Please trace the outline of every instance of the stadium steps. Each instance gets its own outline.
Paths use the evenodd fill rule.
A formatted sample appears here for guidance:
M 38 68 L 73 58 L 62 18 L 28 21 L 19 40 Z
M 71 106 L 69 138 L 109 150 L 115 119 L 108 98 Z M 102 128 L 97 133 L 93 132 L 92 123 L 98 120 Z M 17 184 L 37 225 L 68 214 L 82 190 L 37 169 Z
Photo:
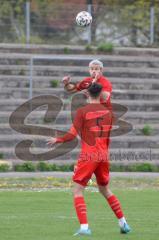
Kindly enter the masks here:
M 159 153 L 159 151 L 158 149 L 154 149 L 148 148 L 147 149 L 141 148 L 134 148 L 130 150 L 129 148 L 111 148 L 110 154 L 110 158 L 112 162 L 123 162 L 128 163 L 130 162 L 135 163 L 143 161 L 146 162 L 157 162 Z M 75 148 L 74 150 L 67 154 L 67 159 L 66 156 L 60 156 L 54 159 L 50 159 L 49 162 L 54 162 L 60 163 L 67 164 L 71 162 L 75 162 L 79 155 L 79 148 Z M 15 150 L 13 147 L 9 147 L 5 148 L 6 147 L 0 147 L 0 153 L 3 154 L 8 161 L 11 161 L 19 163 L 19 162 L 23 163 L 24 161 L 19 160 L 15 155 Z M 42 153 L 42 149 L 40 148 L 35 148 L 31 150 L 33 151 L 31 152 Z M 45 149 L 45 152 L 49 151 L 49 149 Z M 69 158 L 69 162 L 68 160 Z
M 121 77 L 113 78 L 112 76 L 111 80 L 112 86 L 113 84 L 113 89 L 143 89 L 148 90 L 159 89 L 159 79 L 155 79 L 151 78 L 152 79 L 138 78 L 119 78 Z M 21 88 L 25 87 L 29 87 L 29 76 L 9 75 L 0 75 L 0 86 L 1 88 L 10 87 L 19 87 Z M 56 80 L 59 82 L 59 86 L 63 88 L 62 79 L 62 75 L 61 77 L 53 76 L 34 76 L 33 78 L 33 82 L 34 88 L 52 88 L 51 86 L 51 82 L 52 80 Z M 72 79 L 73 82 L 77 82 L 81 80 L 81 77 L 73 76 Z
M 126 67 L 128 68 L 120 67 L 107 67 L 105 71 L 104 70 L 104 75 L 108 77 L 121 77 L 125 78 L 129 77 L 136 78 L 159 78 L 159 69 L 157 68 L 148 68 L 144 67 L 138 68 Z M 35 65 L 33 71 L 35 76 L 44 76 L 42 75 L 49 76 L 61 76 L 61 77 L 65 75 L 70 74 L 73 76 L 79 76 L 83 77 L 87 75 L 88 75 L 88 67 L 72 66 L 41 66 Z M 29 71 L 30 67 L 25 65 L 0 65 L 0 75 L 16 75 L 29 76 Z
M 29 93 L 29 61 L 31 56 L 39 54 L 51 54 L 50 57 L 57 53 L 56 60 L 39 60 L 35 61 L 33 83 L 33 96 L 40 94 L 54 94 L 61 95 L 64 99 L 64 111 L 60 113 L 57 122 L 59 126 L 50 123 L 50 127 L 55 128 L 55 126 L 63 129 L 63 123 L 68 126 L 71 122 L 70 113 L 70 95 L 64 92 L 61 80 L 64 74 L 70 74 L 73 78 L 74 82 L 81 80 L 81 78 L 87 75 L 87 67 L 88 63 L 91 59 L 98 58 L 102 59 L 106 67 L 105 74 L 111 81 L 113 85 L 113 101 L 128 106 L 128 112 L 122 118 L 131 122 L 133 126 L 133 130 L 126 135 L 116 137 L 112 139 L 112 151 L 114 152 L 123 149 L 132 153 L 143 153 L 137 160 L 144 161 L 141 156 L 151 148 L 154 152 L 152 159 L 156 161 L 159 160 L 159 155 L 158 151 L 159 144 L 158 133 L 159 129 L 158 125 L 159 113 L 158 115 L 159 104 L 158 99 L 159 79 L 158 81 L 159 73 L 158 67 L 159 65 L 159 49 L 116 48 L 112 54 L 98 55 L 84 54 L 84 47 L 80 47 L 62 46 L 53 47 L 49 46 L 34 45 L 27 47 L 24 45 L 4 44 L 0 44 L 0 110 L 0 131 L 1 135 L 0 142 L 0 149 L 4 151 L 5 160 L 9 157 L 10 161 L 19 161 L 14 154 L 14 149 L 15 143 L 24 138 L 24 135 L 18 133 L 10 129 L 8 122 L 11 112 L 23 102 L 27 101 Z M 43 119 L 45 111 L 37 111 L 31 114 L 27 122 L 31 124 L 39 124 L 47 126 Z M 144 136 L 141 130 L 148 123 L 152 128 L 151 136 Z M 72 158 L 69 153 L 65 158 L 70 161 L 76 157 L 78 148 L 73 151 Z M 59 81 L 59 88 L 52 88 L 50 82 L 55 79 Z M 71 49 L 67 52 L 77 55 L 63 54 L 67 49 Z M 41 140 L 41 146 L 45 146 Z M 64 161 L 59 159 L 56 161 Z
M 61 45 L 44 45 L 32 44 L 28 45 L 24 44 L 9 44 L 4 43 L 0 44 L 0 52 L 3 53 L 26 53 L 43 54 L 59 54 L 63 53 L 67 50 L 69 50 L 69 54 L 70 53 L 74 54 L 85 53 L 85 48 L 82 46 L 77 46 L 69 45 L 71 46 Z
M 152 112 L 159 111 L 159 104 L 157 101 L 155 102 L 152 100 L 141 100 L 139 101 L 135 99 L 135 100 L 114 100 L 113 98 L 112 103 L 117 103 L 126 106 L 128 109 L 128 111 L 145 111 L 149 112 L 154 111 Z M 20 105 L 25 103 L 25 102 L 29 100 L 25 98 L 12 99 L 12 101 L 9 99 L 8 98 L 6 99 L 2 98 L 4 99 L 0 99 L 0 107 L 1 111 L 13 111 L 20 106 Z M 62 110 L 69 110 L 71 106 L 71 97 L 70 95 L 68 99 L 63 99 L 63 105 Z
M 52 123 L 48 124 L 46 123 L 41 124 L 36 126 L 41 126 L 51 128 L 55 128 L 53 129 L 68 131 L 71 125 L 71 123 L 65 124 L 57 124 Z M 127 134 L 128 135 L 135 136 L 133 135 L 140 136 L 138 135 L 143 136 L 143 128 L 147 126 L 145 123 L 143 124 L 133 124 L 133 128 L 132 131 Z M 9 134 L 11 135 L 16 133 L 16 131 L 12 129 L 8 123 L 1 123 L 0 126 L 0 131 L 2 135 L 6 134 L 9 135 Z M 151 131 L 150 135 L 153 136 L 159 135 L 159 123 L 152 123 L 148 125 L 151 129 Z
M 54 45 L 34 44 L 28 44 L 30 45 L 24 44 L 17 44 L 5 43 L 1 43 L 0 46 L 0 52 L 3 53 L 24 53 L 29 54 L 27 53 L 42 54 L 59 54 L 66 53 L 66 52 L 70 54 L 86 54 L 85 46 L 64 45 Z M 146 48 L 122 47 L 118 47 L 113 50 L 112 54 L 115 55 L 134 56 L 154 56 L 158 57 L 159 55 L 159 49 L 157 48 Z M 95 49 L 96 49 L 96 47 L 92 48 Z M 95 55 L 97 54 L 96 52 Z
M 127 148 L 131 149 L 138 148 L 142 148 L 146 150 L 147 148 L 150 149 L 158 149 L 159 147 L 159 136 L 134 136 L 133 137 L 130 135 L 123 135 L 119 136 L 113 137 L 111 139 L 111 148 L 113 149 L 123 148 L 121 149 Z M 32 135 L 26 135 L 18 133 L 16 133 L 11 135 L 9 134 L 1 135 L 0 138 L 0 146 L 1 148 L 10 147 L 12 148 L 16 146 L 17 143 L 23 140 L 27 140 L 29 139 L 34 141 L 34 145 L 37 147 L 41 148 L 41 151 L 47 150 L 47 147 L 45 147 L 46 143 L 46 139 L 49 137 L 43 136 L 39 136 L 41 135 L 36 136 Z
M 153 90 L 133 89 L 114 89 L 112 93 L 112 101 L 118 100 L 119 99 L 124 100 L 154 100 L 158 101 L 159 99 L 158 89 Z M 17 98 L 22 98 L 22 97 L 26 99 L 29 98 L 29 89 L 28 87 L 22 88 L 19 92 L 19 88 L 11 87 L 13 88 L 9 87 L 10 88 L 5 87 L 1 93 L 0 98 L 0 99 Z M 65 92 L 63 88 L 43 88 L 45 89 L 39 88 L 33 88 L 33 96 L 37 96 L 43 94 L 50 94 L 58 96 L 62 98 L 67 98 L 71 97 L 71 95 Z
M 158 123 L 159 116 L 159 112 L 158 111 L 152 112 L 154 111 L 148 112 L 142 111 L 144 112 L 138 111 L 140 112 L 134 111 L 128 111 L 126 114 L 121 117 L 121 118 L 127 120 L 125 121 L 130 121 L 132 125 L 135 124 L 145 124 Z M 46 112 L 46 110 L 44 111 L 39 111 L 37 110 L 33 112 L 28 116 L 27 121 L 30 125 L 30 123 L 42 124 L 44 123 L 44 119 L 43 119 Z M 60 112 L 56 120 L 57 125 L 58 124 L 62 124 L 65 122 L 66 124 L 70 124 L 71 122 L 70 110 L 65 110 Z M 12 112 L 12 111 L 4 111 L 0 112 L 0 123 L 7 123 Z
M 96 55 L 96 58 L 101 60 L 106 68 L 109 67 L 127 67 L 138 68 L 142 67 L 155 68 L 159 67 L 159 61 L 158 57 L 150 56 L 147 59 L 143 56 L 132 56 L 131 58 L 128 56 L 118 56 L 110 55 L 106 54 L 108 55 Z M 34 60 L 34 65 L 60 66 L 88 66 L 89 61 L 93 59 L 94 59 L 94 55 L 68 55 L 60 54 L 58 55 L 52 55 L 50 56 L 54 59 L 47 59 L 48 55 L 39 55 L 39 59 Z M 6 53 L 5 54 L 0 53 L 0 65 L 29 65 L 30 63 L 30 59 L 33 57 L 38 56 L 34 54 L 30 54 L 12 53 L 13 54 Z

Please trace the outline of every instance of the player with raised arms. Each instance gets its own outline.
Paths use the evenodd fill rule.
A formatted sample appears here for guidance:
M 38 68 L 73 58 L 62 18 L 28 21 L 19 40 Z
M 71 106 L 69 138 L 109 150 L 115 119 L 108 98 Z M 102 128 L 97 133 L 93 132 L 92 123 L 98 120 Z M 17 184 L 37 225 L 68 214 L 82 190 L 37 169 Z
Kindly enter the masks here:
M 102 92 L 102 86 L 97 83 L 92 83 L 88 90 L 89 99 L 90 103 L 78 109 L 75 116 L 73 124 L 68 133 L 61 137 L 53 137 L 48 141 L 48 145 L 52 145 L 56 143 L 62 143 L 66 141 L 70 141 L 78 135 L 81 137 L 81 150 L 77 164 L 75 167 L 73 178 L 74 186 L 73 192 L 74 196 L 74 205 L 78 219 L 80 224 L 80 229 L 74 235 L 91 235 L 91 231 L 88 224 L 87 215 L 86 205 L 83 193 L 86 186 L 88 182 L 91 178 L 94 172 L 95 175 L 99 191 L 104 197 L 107 201 L 109 205 L 118 219 L 121 233 L 126 233 L 130 232 L 130 228 L 126 221 L 118 199 L 111 191 L 109 187 L 109 139 L 110 133 L 114 119 L 114 117 L 109 107 L 104 104 L 100 104 L 100 100 Z M 94 76 L 94 73 L 91 74 Z
M 72 83 L 71 81 L 71 77 L 69 76 L 65 76 L 63 79 L 64 86 L 67 91 L 71 93 L 73 93 L 87 89 L 91 84 L 95 82 L 101 84 L 102 86 L 102 92 L 101 97 L 100 99 L 101 103 L 105 103 L 109 104 L 110 102 L 111 94 L 112 90 L 112 86 L 110 82 L 107 78 L 103 76 L 103 63 L 97 59 L 93 60 L 89 63 L 89 69 L 90 77 L 87 77 L 85 78 L 81 81 L 77 83 Z

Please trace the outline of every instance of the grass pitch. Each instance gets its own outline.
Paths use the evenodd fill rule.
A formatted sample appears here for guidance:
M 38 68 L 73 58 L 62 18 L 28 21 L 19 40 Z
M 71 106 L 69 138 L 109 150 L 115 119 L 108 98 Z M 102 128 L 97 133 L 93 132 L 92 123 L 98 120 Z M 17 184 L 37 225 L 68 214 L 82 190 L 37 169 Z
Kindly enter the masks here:
M 124 212 L 127 217 L 129 223 L 133 230 L 130 234 L 122 235 L 119 232 L 118 222 L 113 213 L 108 206 L 105 200 L 96 190 L 96 188 L 88 188 L 85 193 L 85 198 L 87 204 L 89 223 L 93 233 L 91 237 L 72 237 L 73 233 L 78 229 L 79 225 L 76 218 L 73 206 L 72 195 L 71 190 L 64 188 L 55 189 L 57 188 L 48 189 L 40 188 L 35 191 L 27 189 L 13 189 L 1 190 L 0 195 L 0 239 L 7 240 L 69 240 L 77 238 L 83 239 L 106 240 L 118 240 L 122 239 L 143 240 L 157 240 L 159 235 L 159 212 L 158 208 L 159 196 L 158 188 L 154 187 L 148 187 L 140 188 L 136 187 L 137 182 L 130 184 L 131 180 L 114 180 L 119 184 L 118 189 L 112 185 L 112 190 L 118 197 L 123 207 Z M 140 184 L 142 180 L 138 180 L 138 186 L 142 186 Z M 125 188 L 124 185 L 124 181 L 125 181 L 125 187 L 129 181 L 129 186 Z M 121 188 L 119 182 L 121 181 L 122 183 Z

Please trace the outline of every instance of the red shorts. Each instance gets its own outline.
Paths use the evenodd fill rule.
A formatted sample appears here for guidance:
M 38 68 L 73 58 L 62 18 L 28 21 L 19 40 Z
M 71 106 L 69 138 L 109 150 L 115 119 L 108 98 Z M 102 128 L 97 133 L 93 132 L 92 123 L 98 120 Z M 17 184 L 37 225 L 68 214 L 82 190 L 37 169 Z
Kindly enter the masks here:
M 89 161 L 80 161 L 80 159 L 75 167 L 73 178 L 73 181 L 83 186 L 87 186 L 88 181 L 90 180 L 93 174 L 94 173 L 96 177 L 97 184 L 100 185 L 104 186 L 108 184 L 109 180 L 109 162 L 107 161 L 96 161 L 92 159 Z

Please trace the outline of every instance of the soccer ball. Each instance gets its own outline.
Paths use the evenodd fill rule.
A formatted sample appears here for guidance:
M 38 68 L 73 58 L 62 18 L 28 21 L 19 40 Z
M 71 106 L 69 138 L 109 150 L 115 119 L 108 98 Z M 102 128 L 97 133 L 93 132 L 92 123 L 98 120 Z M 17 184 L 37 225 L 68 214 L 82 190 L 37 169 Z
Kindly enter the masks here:
M 92 17 L 90 13 L 85 11 L 81 11 L 83 12 L 79 12 L 76 17 L 76 21 L 77 25 L 82 26 L 80 27 L 85 27 L 90 25 L 92 22 Z

